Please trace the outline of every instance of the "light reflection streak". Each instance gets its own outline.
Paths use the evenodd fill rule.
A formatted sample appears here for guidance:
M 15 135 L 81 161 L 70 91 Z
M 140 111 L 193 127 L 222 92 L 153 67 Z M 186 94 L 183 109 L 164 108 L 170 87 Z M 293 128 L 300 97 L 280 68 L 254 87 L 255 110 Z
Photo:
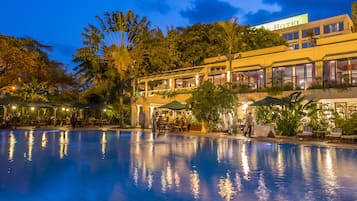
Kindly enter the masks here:
M 218 139 L 217 142 L 218 142 L 217 151 L 217 161 L 220 162 L 226 157 L 226 158 L 231 159 L 233 156 L 233 148 L 232 141 L 227 139 Z
M 106 132 L 104 131 L 102 132 L 101 143 L 101 152 L 103 156 L 103 160 L 105 158 L 106 148 L 107 139 L 106 138 Z
M 241 192 L 242 190 L 243 184 L 242 186 L 241 179 L 239 173 L 236 173 L 235 178 L 235 183 L 237 191 L 237 192 Z
M 311 151 L 303 146 L 302 144 L 300 147 L 299 145 L 300 153 L 300 161 L 303 177 L 303 179 L 308 180 L 310 180 L 311 176 L 310 178 L 309 172 L 311 172 L 311 166 L 308 164 L 311 164 Z
M 285 169 L 284 158 L 283 151 L 282 151 L 280 146 L 278 146 L 277 162 L 276 167 L 277 175 L 280 177 L 284 177 L 285 173 Z
M 147 177 L 148 187 L 149 191 L 152 187 L 153 185 L 153 174 L 150 170 Z
M 161 189 L 163 193 L 165 193 L 167 189 L 167 185 L 164 171 L 162 171 L 161 174 L 161 184 L 162 188 Z
M 248 180 L 250 179 L 249 176 L 250 168 L 249 166 L 247 153 L 246 148 L 247 145 L 244 142 L 242 145 L 241 155 L 242 165 L 244 175 L 244 179 Z
M 9 139 L 8 144 L 9 142 L 8 158 L 9 161 L 13 161 L 14 156 L 15 146 L 16 142 L 17 142 L 15 137 L 12 131 L 11 132 L 9 135 Z
M 63 157 L 68 155 L 68 151 L 69 137 L 68 131 L 63 131 L 65 132 L 60 132 L 59 143 L 60 148 L 59 151 L 60 159 L 64 158 Z
M 265 201 L 269 200 L 269 196 L 271 191 L 268 189 L 265 183 L 264 177 L 262 172 L 259 176 L 258 184 L 258 188 L 255 192 L 255 193 L 257 196 L 259 201 Z
M 133 179 L 136 186 L 138 185 L 138 180 L 139 176 L 138 169 L 136 166 L 134 169 L 133 175 Z
M 47 146 L 47 141 L 48 143 L 47 136 L 46 132 L 43 132 L 41 139 L 41 146 L 44 150 Z
M 180 189 L 180 177 L 177 171 L 175 171 L 174 175 L 175 181 L 175 185 L 177 189 Z
M 166 169 L 166 176 L 167 186 L 170 190 L 172 188 L 173 184 L 173 175 L 172 171 L 173 173 L 170 162 L 169 161 Z
M 29 133 L 28 138 L 28 152 L 27 159 L 28 161 L 32 161 L 32 155 L 34 140 L 33 132 L 32 129 Z
M 236 194 L 236 192 L 234 188 L 233 184 L 230 177 L 230 175 L 227 171 L 226 176 L 226 178 L 220 178 L 219 180 L 218 189 L 219 187 L 219 192 L 218 192 L 221 197 L 227 201 L 233 199 Z
M 194 170 L 190 172 L 190 183 L 191 191 L 193 195 L 194 199 L 199 199 L 200 187 L 200 181 L 198 172 L 195 170 Z
M 326 170 L 322 171 L 325 174 L 321 177 L 325 179 L 323 180 L 326 184 L 328 188 L 327 189 L 326 193 L 330 195 L 336 195 L 335 188 L 337 185 L 337 179 L 335 173 L 336 173 L 334 168 L 332 155 L 331 154 L 331 149 L 327 149 L 326 152 L 325 168 L 324 169 Z M 334 149 L 333 149 L 334 151 L 336 150 Z

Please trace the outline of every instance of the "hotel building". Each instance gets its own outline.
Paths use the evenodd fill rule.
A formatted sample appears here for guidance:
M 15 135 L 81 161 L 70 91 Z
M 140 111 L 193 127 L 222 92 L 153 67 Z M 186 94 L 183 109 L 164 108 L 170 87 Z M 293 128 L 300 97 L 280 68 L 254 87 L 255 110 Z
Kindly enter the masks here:
M 222 84 L 231 80 L 234 89 L 238 91 L 237 95 L 241 105 L 236 111 L 239 118 L 243 118 L 249 104 L 270 95 L 273 88 L 281 91 L 278 96 L 285 96 L 295 91 L 301 91 L 307 99 L 318 98 L 324 109 L 335 109 L 347 115 L 357 110 L 357 33 L 352 33 L 353 27 L 352 21 L 348 15 L 343 15 L 307 23 L 307 14 L 262 25 L 283 36 L 288 41 L 288 46 L 279 46 L 238 53 L 234 55 L 232 63 L 232 72 L 229 72 L 229 62 L 225 56 L 221 56 L 204 59 L 204 65 L 168 71 L 158 74 L 141 77 L 133 84 L 135 95 L 132 101 L 132 115 L 131 122 L 132 126 L 138 126 L 140 110 L 145 113 L 147 118 L 147 127 L 150 127 L 150 117 L 155 108 L 175 100 L 184 103 L 191 95 L 192 89 L 197 88 L 203 81 L 208 80 L 216 84 Z

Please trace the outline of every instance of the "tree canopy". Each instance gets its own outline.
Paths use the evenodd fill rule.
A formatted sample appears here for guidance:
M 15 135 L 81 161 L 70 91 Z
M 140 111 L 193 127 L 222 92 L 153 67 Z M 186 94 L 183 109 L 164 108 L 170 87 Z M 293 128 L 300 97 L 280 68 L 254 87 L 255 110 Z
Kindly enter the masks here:
M 69 73 L 66 70 L 62 63 L 50 59 L 47 52 L 52 50 L 52 47 L 42 44 L 31 38 L 18 38 L 10 36 L 0 35 L 0 84 L 1 96 L 5 95 L 16 96 L 25 101 L 30 100 L 43 100 L 48 101 L 61 99 L 63 93 L 67 90 L 71 90 L 76 87 L 76 82 L 74 77 Z M 30 97 L 28 95 L 30 91 L 32 91 Z M 46 98 L 39 98 L 44 96 L 45 94 Z M 40 94 L 36 94 L 36 92 L 40 92 Z M 41 90 L 38 90 L 40 85 Z

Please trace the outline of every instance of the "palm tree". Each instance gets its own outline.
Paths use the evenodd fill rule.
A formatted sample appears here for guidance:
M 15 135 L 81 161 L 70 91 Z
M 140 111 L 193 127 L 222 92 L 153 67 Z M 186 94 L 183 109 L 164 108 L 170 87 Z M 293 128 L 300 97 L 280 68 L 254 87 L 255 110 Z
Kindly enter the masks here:
M 126 14 L 119 12 L 105 12 L 104 18 L 97 16 L 96 17 L 99 22 L 99 26 L 98 27 L 91 24 L 85 29 L 83 35 L 85 39 L 83 42 L 84 47 L 79 49 L 75 56 L 75 61 L 80 63 L 75 70 L 84 78 L 86 83 L 91 82 L 94 88 L 102 88 L 108 102 L 113 97 L 119 97 L 119 106 L 120 126 L 124 126 L 124 97 L 129 94 L 127 92 L 130 87 L 131 72 L 132 73 L 134 69 L 130 68 L 133 66 L 135 60 L 130 52 L 135 46 L 135 40 L 141 30 L 149 25 L 145 18 L 139 19 L 139 17 L 129 10 Z
M 223 28 L 224 32 L 223 39 L 228 49 L 228 54 L 227 56 L 229 60 L 229 82 L 231 82 L 232 76 L 231 78 L 232 72 L 232 54 L 234 46 L 235 45 L 236 45 L 239 39 L 238 31 L 239 26 L 237 24 L 238 17 L 234 17 L 230 20 L 226 21 L 222 21 L 218 22 L 218 25 Z

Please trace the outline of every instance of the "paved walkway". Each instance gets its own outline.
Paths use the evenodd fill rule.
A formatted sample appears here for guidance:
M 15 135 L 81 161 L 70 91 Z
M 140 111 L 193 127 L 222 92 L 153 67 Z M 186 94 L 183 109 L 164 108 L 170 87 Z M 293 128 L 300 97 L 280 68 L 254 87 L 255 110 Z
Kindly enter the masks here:
M 310 145 L 328 147 L 344 148 L 351 149 L 357 149 L 357 143 L 352 143 L 332 142 L 328 140 L 324 139 L 308 139 L 302 140 L 296 137 L 292 137 L 278 136 L 273 138 L 269 137 L 256 137 L 252 136 L 251 138 L 243 136 L 242 134 L 228 135 L 227 133 L 217 132 L 207 133 L 203 133 L 196 131 L 190 132 L 183 132 L 179 133 L 175 132 L 167 132 L 165 133 L 176 135 L 200 136 L 215 138 L 226 138 L 233 139 L 250 140 L 254 140 L 267 142 L 282 143 L 297 144 Z M 69 126 L 56 127 L 52 126 L 44 126 L 39 128 L 31 127 L 19 127 L 16 129 L 27 129 L 25 130 L 36 129 L 41 130 L 45 129 L 74 130 L 112 130 L 133 131 L 143 131 L 146 133 L 152 133 L 151 129 L 145 129 L 143 130 L 139 128 L 135 128 L 121 129 L 116 125 L 107 125 L 100 127 L 96 126 L 90 127 L 82 127 L 73 129 Z

